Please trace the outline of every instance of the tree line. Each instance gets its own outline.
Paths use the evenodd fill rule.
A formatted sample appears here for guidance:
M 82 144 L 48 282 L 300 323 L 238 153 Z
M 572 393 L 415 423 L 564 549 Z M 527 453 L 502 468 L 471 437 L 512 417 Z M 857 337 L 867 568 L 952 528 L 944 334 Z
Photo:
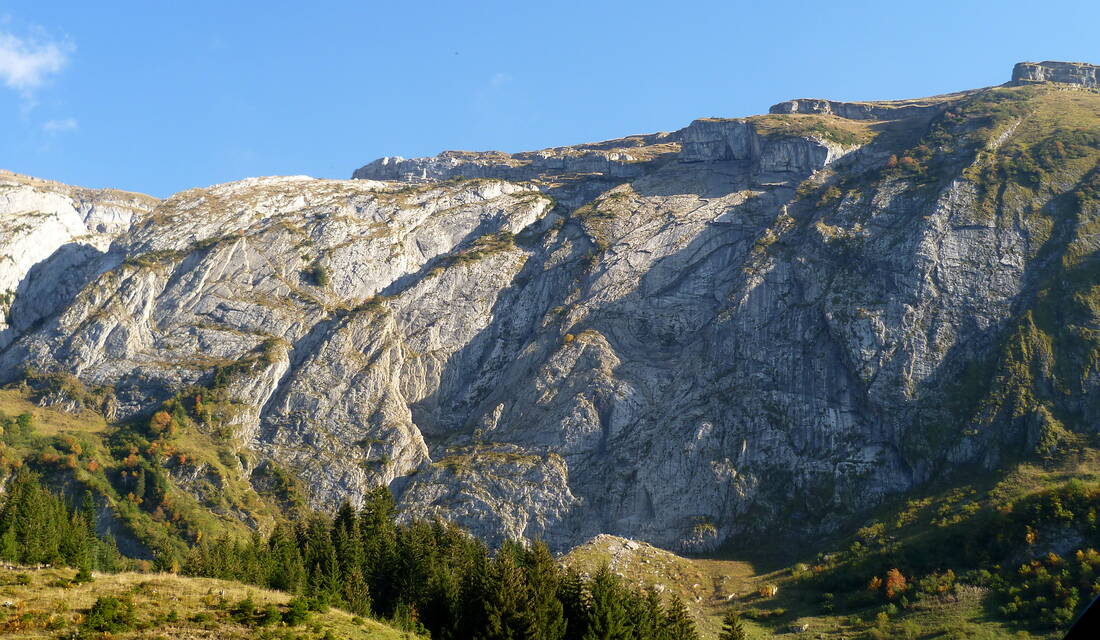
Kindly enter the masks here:
M 90 579 L 91 570 L 113 571 L 121 567 L 123 559 L 111 537 L 98 535 L 96 529 L 96 508 L 91 493 L 86 491 L 79 507 L 71 507 L 65 499 L 46 489 L 32 472 L 21 469 L 9 485 L 6 499 L 0 512 L 0 559 L 14 563 L 64 565 L 79 568 L 78 580 Z
M 249 541 L 234 541 L 228 538 L 200 542 L 192 548 L 182 570 L 188 574 L 234 580 L 298 594 L 310 599 L 314 607 L 339 606 L 357 614 L 390 620 L 398 626 L 442 640 L 478 639 L 583 640 L 699 640 L 697 630 L 682 600 L 631 586 L 605 566 L 588 577 L 559 565 L 544 543 L 507 542 L 493 555 L 484 544 L 456 526 L 441 522 L 397 523 L 393 496 L 382 486 L 369 495 L 358 512 L 345 502 L 332 517 L 317 513 L 299 523 L 278 525 L 266 539 L 256 534 Z
M 266 538 L 255 531 L 249 539 L 202 539 L 191 547 L 180 571 L 189 575 L 227 579 L 292 593 L 314 610 L 337 606 L 356 614 L 387 620 L 402 629 L 444 640 L 700 640 L 695 625 L 681 598 L 630 585 L 604 565 L 589 576 L 560 565 L 544 543 L 507 542 L 492 554 L 486 545 L 455 525 L 438 521 L 398 523 L 393 496 L 382 486 L 370 494 L 358 511 L 345 502 L 333 516 L 315 513 L 299 521 L 279 523 Z M 115 571 L 127 565 L 111 538 L 96 534 L 96 504 L 88 492 L 78 507 L 43 486 L 37 475 L 23 469 L 12 480 L 0 513 L 0 559 L 23 564 L 54 564 L 78 567 L 81 580 L 91 580 L 90 570 Z

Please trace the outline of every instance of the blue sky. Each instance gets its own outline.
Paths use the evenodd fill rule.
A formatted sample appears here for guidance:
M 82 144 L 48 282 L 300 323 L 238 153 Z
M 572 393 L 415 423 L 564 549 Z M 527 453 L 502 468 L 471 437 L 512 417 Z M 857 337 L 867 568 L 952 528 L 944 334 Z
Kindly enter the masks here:
M 1054 59 L 1100 62 L 1100 3 L 1093 1 L 815 2 L 569 2 L 399 2 L 217 2 L 0 1 L 0 168 L 91 187 L 109 186 L 164 196 L 179 190 L 258 175 L 293 174 L 347 178 L 356 167 L 382 155 L 431 155 L 445 149 L 525 150 L 680 128 L 696 117 L 751 115 L 788 98 L 885 99 L 922 96 L 1003 83 L 1016 61 Z

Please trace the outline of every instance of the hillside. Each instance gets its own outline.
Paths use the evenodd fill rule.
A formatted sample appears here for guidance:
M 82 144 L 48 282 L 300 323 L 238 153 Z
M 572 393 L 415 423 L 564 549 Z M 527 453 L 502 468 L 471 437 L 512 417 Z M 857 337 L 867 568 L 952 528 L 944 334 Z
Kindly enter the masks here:
M 605 563 L 630 583 L 683 597 L 705 636 L 717 635 L 723 614 L 731 608 L 741 612 L 751 639 L 781 634 L 794 638 L 851 638 L 874 637 L 927 638 L 1061 638 L 1072 619 L 1100 592 L 1095 570 L 1100 567 L 1100 533 L 1095 515 L 1100 509 L 1100 451 L 1093 440 L 1041 461 L 1024 462 L 993 472 L 976 474 L 964 482 L 944 481 L 878 508 L 856 529 L 821 540 L 815 545 L 763 544 L 747 553 L 736 546 L 709 557 L 683 557 L 638 541 L 602 535 L 570 551 L 562 561 L 588 573 Z M 896 595 L 885 593 L 885 580 L 893 569 L 904 579 Z
M 6 566 L 0 568 L 0 634 L 7 638 L 109 637 L 119 639 L 139 638 L 210 639 L 277 638 L 300 640 L 320 640 L 325 638 L 392 640 L 414 637 L 372 620 L 365 620 L 335 609 L 322 612 L 302 611 L 299 619 L 291 614 L 290 595 L 220 580 L 184 577 L 168 574 L 131 573 L 99 574 L 91 583 L 74 583 L 75 570 Z M 120 615 L 97 614 L 93 609 L 96 602 L 112 598 L 123 602 Z M 130 615 L 125 614 L 126 603 L 133 606 Z
M 276 509 L 358 502 L 380 483 L 392 488 L 404 518 L 439 516 L 460 523 L 494 545 L 507 537 L 542 538 L 561 551 L 603 532 L 640 539 L 680 552 L 754 547 L 764 540 L 819 540 L 859 523 L 882 504 L 944 478 L 963 478 L 1069 450 L 1090 437 L 1100 416 L 1094 363 L 1099 333 L 1095 229 L 1100 211 L 1100 102 L 1089 67 L 1044 63 L 1021 70 L 1007 86 L 894 102 L 787 101 L 756 117 L 700 119 L 676 131 L 527 153 L 447 152 L 434 158 L 378 160 L 344 181 L 292 177 L 258 178 L 182 192 L 162 201 L 2 175 L 3 255 L 20 266 L 7 293 L 0 376 L 35 403 L 99 413 L 111 425 L 107 466 L 127 476 L 108 476 L 100 494 L 136 521 L 148 518 L 192 542 L 207 525 L 225 531 L 271 526 Z M 133 501 L 127 459 L 156 481 Z M 134 544 L 150 556 L 173 537 L 148 534 Z M 119 213 L 100 232 L 91 211 Z M 56 247 L 48 256 L 23 259 L 42 247 Z

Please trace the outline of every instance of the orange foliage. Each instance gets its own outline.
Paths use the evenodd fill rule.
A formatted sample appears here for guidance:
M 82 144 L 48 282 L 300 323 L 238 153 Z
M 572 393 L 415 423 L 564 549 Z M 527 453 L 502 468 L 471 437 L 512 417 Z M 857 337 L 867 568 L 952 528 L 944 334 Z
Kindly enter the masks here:
M 900 158 L 899 163 L 902 168 L 911 171 L 919 171 L 921 168 L 919 162 L 915 159 L 908 156 Z
M 162 410 L 154 413 L 150 421 L 150 427 L 153 432 L 159 434 L 168 430 L 172 422 L 172 418 L 170 414 Z
M 886 595 L 888 599 L 893 599 L 908 589 L 907 581 L 903 574 L 898 569 L 894 568 L 887 572 L 885 584 Z

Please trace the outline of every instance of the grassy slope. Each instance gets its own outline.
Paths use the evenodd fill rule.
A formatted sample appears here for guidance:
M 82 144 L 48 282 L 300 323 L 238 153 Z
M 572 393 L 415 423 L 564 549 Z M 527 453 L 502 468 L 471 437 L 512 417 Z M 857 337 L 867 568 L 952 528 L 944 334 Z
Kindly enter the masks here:
M 685 558 L 649 545 L 611 536 L 600 536 L 568 553 L 563 562 L 588 573 L 603 563 L 632 583 L 678 594 L 695 616 L 704 637 L 717 637 L 721 615 L 731 606 L 759 619 L 745 620 L 750 638 L 765 638 L 776 632 L 792 638 L 864 638 L 880 627 L 886 637 L 990 639 L 1009 637 L 1047 639 L 1061 638 L 1060 630 L 1027 629 L 997 613 L 996 596 L 986 588 L 963 584 L 952 597 L 913 597 L 909 608 L 892 613 L 884 625 L 875 620 L 885 607 L 882 600 L 826 612 L 821 584 L 812 579 L 817 572 L 854 572 L 864 583 L 874 575 L 860 575 L 864 568 L 846 553 L 855 542 L 873 550 L 867 555 L 905 556 L 905 550 L 920 547 L 952 533 L 977 527 L 983 513 L 1002 511 L 1074 479 L 1089 487 L 1100 487 L 1100 449 L 1085 448 L 1065 454 L 1059 461 L 1023 462 L 1006 471 L 975 474 L 966 483 L 948 483 L 901 498 L 876 510 L 859 531 L 784 552 L 786 559 L 778 569 L 773 556 L 763 561 L 733 552 L 717 558 Z M 1030 548 L 1021 536 L 1018 549 L 1022 556 L 1044 556 L 1046 540 L 1057 541 L 1056 531 L 1039 529 L 1039 540 Z M 779 591 L 770 598 L 759 594 L 764 585 L 775 585 Z M 796 622 L 810 625 L 806 632 L 790 632 Z M 1100 546 L 1100 540 L 1085 540 L 1081 546 Z M 911 585 L 921 575 L 908 575 Z M 836 593 L 838 604 L 846 594 Z
M 249 521 L 266 531 L 275 521 L 277 510 L 271 497 L 261 496 L 240 473 L 232 447 L 188 423 L 172 434 L 150 443 L 147 438 L 125 440 L 139 444 L 119 447 L 117 436 L 135 431 L 134 425 L 109 425 L 100 414 L 88 409 L 75 413 L 37 406 L 33 401 L 34 392 L 19 388 L 0 389 L 0 418 L 29 414 L 34 418 L 31 437 L 12 439 L 9 433 L 0 444 L 0 478 L 9 475 L 18 466 L 28 465 L 51 483 L 76 497 L 89 488 L 100 504 L 109 508 L 116 521 L 109 526 L 126 552 L 136 552 L 135 544 L 162 550 L 171 547 L 182 553 L 181 539 L 193 542 L 199 534 L 213 538 L 225 534 L 238 537 L 249 535 Z M 131 483 L 121 474 L 137 468 L 133 461 L 151 463 L 164 475 L 166 491 L 155 505 L 151 498 L 135 503 L 128 495 Z M 185 487 L 172 478 L 189 478 Z
M 162 574 L 125 573 L 97 575 L 92 583 L 76 585 L 71 583 L 75 569 L 5 568 L 0 569 L 0 636 L 18 638 L 47 638 L 68 637 L 83 630 L 81 625 L 89 609 L 98 597 L 109 596 L 131 598 L 135 606 L 136 622 L 134 629 L 110 634 L 111 638 L 198 638 L 223 639 L 268 637 L 272 638 L 321 639 L 327 632 L 338 638 L 357 639 L 395 640 L 412 637 L 376 621 L 357 618 L 341 610 L 331 609 L 324 613 L 312 612 L 304 624 L 294 627 L 279 623 L 264 627 L 244 625 L 233 620 L 229 611 L 249 594 L 260 609 L 270 603 L 285 612 L 290 596 L 284 593 L 259 589 L 227 581 Z M 165 619 L 174 610 L 176 622 Z M 89 637 L 106 637 L 89 633 Z
M 60 433 L 102 433 L 108 428 L 102 416 L 95 412 L 86 410 L 77 415 L 48 408 L 39 407 L 29 400 L 26 394 L 16 389 L 0 389 L 0 414 L 15 416 L 26 413 L 34 416 L 38 432 L 43 435 L 56 435 Z
M 629 583 L 645 588 L 654 587 L 666 594 L 675 594 L 683 600 L 693 615 L 701 631 L 708 637 L 716 636 L 720 626 L 719 618 L 727 605 L 729 596 L 753 590 L 759 579 L 752 564 L 746 561 L 719 559 L 693 559 L 685 558 L 645 543 L 608 535 L 601 535 L 571 550 L 563 559 L 564 563 L 584 573 L 591 574 L 606 562 L 611 570 L 624 578 Z

